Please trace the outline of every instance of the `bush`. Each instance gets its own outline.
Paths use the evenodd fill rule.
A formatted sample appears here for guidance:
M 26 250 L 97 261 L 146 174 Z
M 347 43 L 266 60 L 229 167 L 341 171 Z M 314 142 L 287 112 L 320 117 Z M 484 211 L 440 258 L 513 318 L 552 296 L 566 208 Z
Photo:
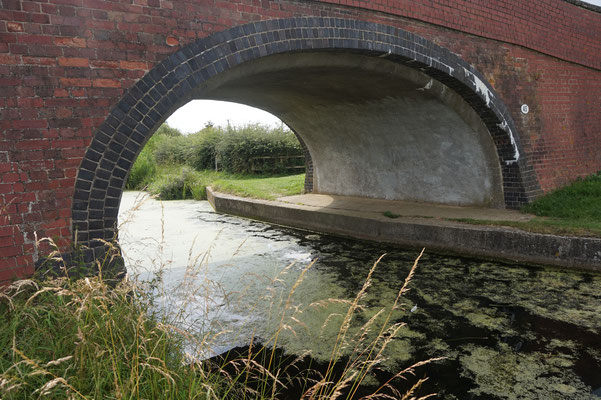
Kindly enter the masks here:
M 187 164 L 198 170 L 215 169 L 216 149 L 218 143 L 223 136 L 223 131 L 221 128 L 207 127 L 206 128 L 190 136 L 190 144 L 186 150 L 186 154 Z
M 206 200 L 206 187 L 224 174 L 213 171 L 197 171 L 189 167 L 181 165 L 170 165 L 168 166 L 159 166 L 153 182 L 149 185 L 147 189 L 149 193 L 156 195 L 163 200 L 176 200 L 185 199 Z
M 175 137 L 183 136 L 181 132 L 176 128 L 170 127 L 167 123 L 163 123 L 155 133 L 155 135 L 159 135 Z
M 303 149 L 294 134 L 290 131 L 279 129 L 269 129 L 260 125 L 248 125 L 242 128 L 235 128 L 227 130 L 217 145 L 216 149 L 217 163 L 220 169 L 232 173 L 252 173 L 256 171 L 274 173 L 285 173 L 289 168 L 296 165 L 291 160 L 286 158 L 290 156 L 303 156 Z M 281 163 L 275 160 L 281 157 Z M 260 157 L 268 157 L 261 161 Z
M 185 136 L 174 136 L 156 135 L 157 141 L 153 152 L 155 160 L 159 164 L 181 164 L 186 163 L 188 154 L 187 149 L 189 145 L 189 139 Z
M 263 174 L 302 173 L 304 165 L 303 149 L 295 136 L 291 131 L 281 128 L 275 129 L 256 124 L 238 128 L 224 128 L 209 126 L 194 134 L 186 136 L 164 123 L 149 140 L 134 163 L 125 189 L 140 190 L 150 185 L 149 191 L 159 195 L 162 199 L 205 198 L 204 187 L 208 183 L 207 176 L 198 172 L 218 170 L 234 174 Z M 184 165 L 189 168 L 181 169 Z
M 135 190 L 139 190 L 144 188 L 150 183 L 156 172 L 156 163 L 151 153 L 143 151 L 138 157 L 138 158 L 132 167 L 128 180 L 126 184 L 126 189 Z
M 159 135 L 153 135 L 148 141 L 138 156 L 131 169 L 129 177 L 124 188 L 131 190 L 141 190 L 153 181 L 157 171 L 157 164 L 154 152 L 157 146 L 157 142 L 160 142 L 163 136 Z

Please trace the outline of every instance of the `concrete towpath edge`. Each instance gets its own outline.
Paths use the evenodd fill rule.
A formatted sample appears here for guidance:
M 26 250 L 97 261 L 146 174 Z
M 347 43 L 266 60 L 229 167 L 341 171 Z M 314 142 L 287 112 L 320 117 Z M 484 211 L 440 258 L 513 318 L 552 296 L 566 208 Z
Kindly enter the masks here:
M 539 265 L 549 265 L 601 272 L 601 239 L 584 237 L 561 236 L 526 232 L 515 228 L 506 227 L 473 225 L 445 220 L 408 217 L 393 219 L 344 210 L 314 207 L 275 201 L 239 197 L 214 191 L 208 186 L 207 191 L 207 199 L 216 212 L 234 215 L 295 228 L 340 236 L 400 245 L 404 247 L 419 248 L 425 247 L 427 251 L 448 254 Z

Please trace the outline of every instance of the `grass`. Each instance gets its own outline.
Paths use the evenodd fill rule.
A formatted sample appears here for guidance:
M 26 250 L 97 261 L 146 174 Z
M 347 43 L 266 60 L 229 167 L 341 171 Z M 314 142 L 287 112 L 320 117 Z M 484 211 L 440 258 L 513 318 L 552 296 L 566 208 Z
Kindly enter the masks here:
M 586 218 L 597 221 L 601 221 L 601 171 L 582 179 L 578 179 L 571 184 L 546 195 L 538 199 L 532 203 L 524 206 L 524 211 L 532 213 L 538 216 L 543 216 L 567 219 L 582 219 Z
M 274 199 L 281 196 L 299 194 L 303 191 L 304 174 L 284 176 L 283 173 L 290 170 L 288 163 L 298 163 L 297 157 L 302 157 L 302 149 L 299 142 L 291 131 L 278 128 L 274 129 L 259 125 L 250 125 L 240 128 L 222 128 L 208 127 L 194 134 L 186 136 L 165 124 L 148 140 L 132 167 L 125 188 L 131 190 L 146 190 L 164 200 L 185 199 L 206 200 L 206 186 L 215 186 L 222 192 L 264 199 Z M 270 175 L 252 175 L 250 171 L 257 172 Z
M 268 347 L 250 345 L 247 353 L 230 359 L 225 356 L 221 364 L 196 357 L 212 347 L 212 340 L 223 332 L 203 332 L 184 319 L 185 309 L 170 309 L 164 313 L 155 303 L 155 297 L 169 293 L 164 288 L 160 272 L 148 283 L 126 278 L 115 287 L 106 285 L 101 275 L 81 279 L 57 278 L 22 280 L 0 290 L 0 398 L 8 400 L 40 398 L 67 399 L 287 399 L 286 389 L 301 380 L 299 399 L 352 399 L 358 393 L 361 385 L 383 360 L 383 352 L 404 325 L 392 318 L 402 307 L 401 301 L 416 270 L 419 256 L 410 271 L 393 304 L 376 312 L 376 316 L 363 323 L 354 335 L 349 328 L 361 319 L 372 275 L 379 261 L 370 268 L 364 283 L 353 300 L 326 299 L 323 303 L 346 304 L 346 312 L 328 316 L 324 325 L 341 316 L 338 334 L 331 346 L 330 362 L 324 371 L 294 369 L 295 361 L 285 361 L 277 346 L 280 334 L 303 327 L 294 324 L 300 309 L 291 300 L 312 264 L 302 269 L 282 299 L 283 305 L 275 334 L 266 342 Z M 425 379 L 421 378 L 408 385 L 404 395 L 393 386 L 393 380 L 409 379 L 418 367 L 434 360 L 427 360 L 407 367 L 373 390 L 369 398 L 418 398 L 417 391 Z M 193 302 L 198 295 L 204 296 L 204 283 L 191 278 L 198 277 L 200 265 L 189 265 L 179 303 Z M 282 288 L 281 276 L 276 276 L 271 283 L 276 287 Z M 289 273 L 299 270 L 290 266 L 283 271 Z
M 209 398 L 209 392 L 220 387 L 225 380 L 215 380 L 216 376 L 209 376 L 203 365 L 187 361 L 183 350 L 184 336 L 151 313 L 149 299 L 144 297 L 144 292 L 130 282 L 125 282 L 110 290 L 99 277 L 72 281 L 66 278 L 42 281 L 26 280 L 17 282 L 5 290 L 0 296 L 0 397 L 7 400 L 45 397 L 55 399 L 148 398 L 182 399 Z
M 455 219 L 456 221 L 474 224 L 508 226 L 531 232 L 551 234 L 597 237 L 601 235 L 601 171 L 582 179 L 577 180 L 571 184 L 541 197 L 531 203 L 524 206 L 521 211 L 537 215 L 532 220 L 525 222 L 495 221 L 467 219 Z
M 595 222 L 577 221 L 540 217 L 525 222 L 517 221 L 482 220 L 465 218 L 450 219 L 448 220 L 476 225 L 499 226 L 513 227 L 527 232 L 556 235 L 590 237 L 596 237 L 601 236 L 601 225 Z
M 279 197 L 294 195 L 302 193 L 304 186 L 305 173 L 296 175 L 282 176 L 253 176 L 227 177 L 215 180 L 211 185 L 218 192 L 228 193 L 240 196 L 271 200 L 274 200 Z
M 206 187 L 211 185 L 214 181 L 228 176 L 228 174 L 209 170 L 199 171 L 183 165 L 175 164 L 165 165 L 160 163 L 156 168 L 145 189 L 150 193 L 157 196 L 163 200 L 191 199 L 200 200 L 206 200 Z
M 383 211 L 383 215 L 389 218 L 394 219 L 398 218 L 402 215 L 396 214 L 388 210 L 384 212 Z
M 147 179 L 148 184 L 144 189 L 163 200 L 187 199 L 206 200 L 206 187 L 211 186 L 217 191 L 241 196 L 272 200 L 278 197 L 292 195 L 301 193 L 304 188 L 304 174 L 281 176 L 247 175 L 233 174 L 218 171 L 204 170 L 200 171 L 180 164 L 154 164 L 152 174 Z

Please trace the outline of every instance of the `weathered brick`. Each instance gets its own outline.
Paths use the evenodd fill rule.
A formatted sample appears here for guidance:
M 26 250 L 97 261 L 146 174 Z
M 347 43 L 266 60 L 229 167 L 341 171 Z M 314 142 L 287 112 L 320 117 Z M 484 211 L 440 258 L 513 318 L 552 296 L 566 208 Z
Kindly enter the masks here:
M 89 60 L 86 58 L 77 58 L 73 57 L 71 58 L 63 57 L 59 57 L 58 60 L 59 65 L 63 66 L 74 67 L 88 67 L 89 65 Z
M 117 88 L 121 87 L 121 83 L 119 80 L 111 79 L 97 79 L 93 80 L 93 87 L 110 88 Z
M 54 43 L 58 46 L 62 46 L 77 47 L 81 48 L 86 47 L 87 43 L 86 39 L 85 38 L 69 37 L 58 37 L 54 38 Z
M 60 80 L 62 85 L 65 87 L 90 87 L 92 86 L 92 82 L 90 79 L 82 78 L 61 78 Z
M 23 25 L 22 23 L 12 22 L 8 21 L 10 22 L 7 22 L 7 28 L 8 32 L 23 32 Z
M 147 63 L 142 61 L 120 61 L 120 68 L 126 69 L 129 70 L 146 70 L 147 68 Z

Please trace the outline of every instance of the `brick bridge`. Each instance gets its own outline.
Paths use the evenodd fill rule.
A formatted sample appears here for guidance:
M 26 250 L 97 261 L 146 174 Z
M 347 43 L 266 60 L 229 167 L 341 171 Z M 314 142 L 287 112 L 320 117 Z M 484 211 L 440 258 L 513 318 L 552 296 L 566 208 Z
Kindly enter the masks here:
M 35 237 L 56 237 L 66 250 L 74 240 L 102 252 L 95 239 L 113 239 L 122 190 L 133 161 L 149 137 L 172 112 L 193 98 L 231 100 L 263 108 L 282 118 L 298 135 L 310 156 L 307 188 L 320 192 L 514 208 L 571 180 L 601 170 L 601 9 L 575 0 L 423 0 L 332 0 L 312 1 L 278 0 L 0 0 L 0 282 L 31 274 L 37 261 Z

